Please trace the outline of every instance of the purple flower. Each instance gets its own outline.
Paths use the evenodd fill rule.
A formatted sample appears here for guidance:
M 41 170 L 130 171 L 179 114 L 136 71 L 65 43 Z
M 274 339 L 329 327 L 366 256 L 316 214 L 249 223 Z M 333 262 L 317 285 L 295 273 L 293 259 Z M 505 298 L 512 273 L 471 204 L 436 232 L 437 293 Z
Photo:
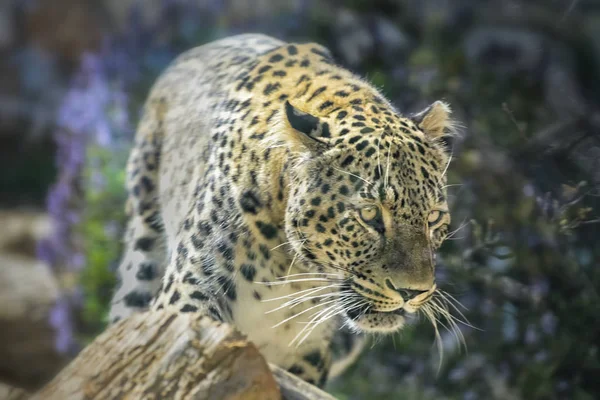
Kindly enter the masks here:
M 74 77 L 71 88 L 67 93 L 57 115 L 57 129 L 54 136 L 57 144 L 57 161 L 59 175 L 57 181 L 48 194 L 47 207 L 52 221 L 53 233 L 38 245 L 38 255 L 55 269 L 57 274 L 80 271 L 85 265 L 86 258 L 74 237 L 74 228 L 81 220 L 82 189 L 81 184 L 83 169 L 85 165 L 86 147 L 92 140 L 104 146 L 110 146 L 112 130 L 107 111 L 113 98 L 100 56 L 87 54 L 82 57 L 81 69 L 78 74 Z M 50 314 L 50 321 L 56 332 L 56 345 L 59 352 L 68 352 L 77 348 L 74 336 L 74 326 L 71 313 L 83 301 L 75 288 L 63 288 L 63 295 Z M 123 106 L 126 97 L 120 94 L 115 97 L 118 108 Z M 121 114 L 117 125 L 126 126 L 127 119 L 126 115 Z
M 156 38 L 175 35 L 172 16 L 182 21 L 188 21 L 186 35 L 193 37 L 192 29 L 199 19 L 212 19 L 206 16 L 221 12 L 222 3 L 216 1 L 207 3 L 208 13 L 199 6 L 185 5 L 178 1 L 165 0 L 163 13 L 159 13 L 156 21 L 144 21 L 140 4 L 132 9 L 126 31 L 119 35 L 106 36 L 98 52 L 81 55 L 79 70 L 73 77 L 56 115 L 56 129 L 54 133 L 58 178 L 47 195 L 47 208 L 52 221 L 52 234 L 38 244 L 37 255 L 52 267 L 57 275 L 76 273 L 85 267 L 86 257 L 80 241 L 76 239 L 77 226 L 82 220 L 83 195 L 91 183 L 91 190 L 105 191 L 106 178 L 100 169 L 103 165 L 90 163 L 86 158 L 90 144 L 113 150 L 130 138 L 132 131 L 128 112 L 130 99 L 127 93 L 128 88 L 137 83 L 147 70 L 159 72 L 173 57 L 170 46 L 159 42 Z M 56 346 L 59 351 L 68 352 L 76 348 L 75 335 L 76 328 L 73 314 L 83 303 L 81 291 L 76 287 L 64 287 L 61 299 L 51 312 L 50 321 L 56 332 Z M 83 182 L 86 176 L 91 176 L 91 182 Z M 90 172 L 84 176 L 84 168 Z
M 50 318 L 49 320 L 51 325 L 55 330 L 56 335 L 55 340 L 55 345 L 57 350 L 62 353 L 71 353 L 77 348 L 74 346 L 73 331 L 73 325 L 71 317 L 69 301 L 65 298 L 61 298 L 50 312 Z

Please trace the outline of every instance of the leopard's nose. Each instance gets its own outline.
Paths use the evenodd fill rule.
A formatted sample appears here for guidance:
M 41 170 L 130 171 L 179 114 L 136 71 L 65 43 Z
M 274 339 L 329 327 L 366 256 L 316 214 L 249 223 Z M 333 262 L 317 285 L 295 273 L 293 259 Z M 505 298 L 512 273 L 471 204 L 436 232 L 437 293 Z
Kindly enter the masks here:
M 385 283 L 388 288 L 400 294 L 404 301 L 408 301 L 416 297 L 421 294 L 428 292 L 428 290 L 423 290 L 404 288 L 397 288 L 389 278 L 385 278 Z

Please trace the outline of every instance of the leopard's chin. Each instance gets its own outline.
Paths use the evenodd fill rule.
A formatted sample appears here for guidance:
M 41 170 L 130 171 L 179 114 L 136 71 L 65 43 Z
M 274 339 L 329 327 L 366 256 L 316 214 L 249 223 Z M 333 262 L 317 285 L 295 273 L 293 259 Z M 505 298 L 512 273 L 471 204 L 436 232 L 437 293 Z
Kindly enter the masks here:
M 360 308 L 356 308 L 346 311 L 345 316 L 347 325 L 352 329 L 360 332 L 369 333 L 393 333 L 403 328 L 406 322 L 406 311 L 401 308 L 393 311 L 387 312 L 376 311 L 370 310 L 368 305 Z

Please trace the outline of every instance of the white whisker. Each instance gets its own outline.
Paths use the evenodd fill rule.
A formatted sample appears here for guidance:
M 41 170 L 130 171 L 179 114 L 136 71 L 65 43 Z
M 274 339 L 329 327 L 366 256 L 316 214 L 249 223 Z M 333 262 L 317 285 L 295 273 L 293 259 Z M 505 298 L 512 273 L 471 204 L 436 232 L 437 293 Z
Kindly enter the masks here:
M 387 189 L 389 181 L 389 172 L 390 162 L 390 158 L 392 151 L 392 142 L 390 142 L 390 146 L 389 146 L 387 159 L 386 166 L 386 170 L 384 180 L 384 188 L 386 188 Z
M 339 306 L 333 309 L 329 309 L 327 312 L 318 314 L 318 318 L 315 322 L 316 317 L 311 320 L 302 330 L 300 334 L 306 330 L 306 332 L 302 338 L 298 343 L 297 346 L 303 343 L 314 330 L 319 325 L 329 319 L 344 312 L 354 309 L 356 305 L 350 307 L 346 307 L 350 304 L 355 300 L 351 297 L 356 297 L 352 294 L 347 300 L 342 302 Z M 306 328 L 312 325 L 312 327 L 308 329 Z M 297 339 L 295 337 L 292 343 Z
M 465 185 L 463 184 L 449 184 L 442 186 L 441 190 L 446 189 L 452 187 L 461 187 Z
M 442 176 L 445 176 L 446 174 L 453 157 L 453 153 L 454 149 L 452 149 L 451 153 L 450 153 L 448 161 L 445 168 L 444 169 L 442 173 Z
M 274 309 L 267 312 L 264 314 L 268 314 L 277 311 L 281 309 L 288 308 L 290 309 L 301 303 L 314 299 L 312 298 L 332 297 L 341 296 L 340 292 L 331 292 L 321 295 L 312 296 L 312 293 L 308 293 L 300 298 L 297 298 L 290 300 Z
M 481 330 L 471 324 L 463 313 L 451 302 L 444 298 L 438 297 L 433 299 L 431 300 L 441 301 L 443 302 L 443 306 L 446 311 L 448 314 L 448 318 L 450 318 L 470 328 Z M 456 317 L 450 313 L 447 307 L 447 303 L 448 304 L 459 314 L 459 316 L 464 319 L 462 320 Z
M 305 244 L 303 243 L 307 241 L 307 239 L 294 239 L 287 241 L 280 244 L 270 249 L 270 251 L 276 250 L 277 249 L 285 245 L 290 244 L 297 242 L 304 242 L 300 245 Z
M 267 286 L 271 286 L 286 285 L 290 283 L 301 282 L 331 282 L 331 279 L 325 278 L 308 278 L 304 279 L 298 279 L 281 281 L 273 282 L 274 281 L 266 282 L 255 281 L 252 283 L 258 284 L 262 284 Z
M 450 315 L 446 308 L 441 306 L 434 301 L 432 301 L 431 305 L 433 310 L 443 317 L 447 322 L 449 326 L 447 326 L 439 320 L 438 321 L 443 327 L 453 334 L 456 339 L 458 343 L 462 344 L 463 348 L 467 350 L 466 342 L 464 336 L 462 332 L 454 320 L 454 317 Z
M 311 272 L 307 273 L 300 273 L 287 275 L 280 277 L 276 278 L 279 279 L 285 279 L 290 277 L 301 276 L 311 275 L 326 276 L 332 276 L 339 277 L 339 274 L 332 273 L 314 272 Z
M 382 169 L 380 159 L 380 154 L 381 142 L 380 142 L 377 147 L 377 163 L 379 176 L 383 175 L 382 174 Z
M 329 304 L 336 302 L 338 302 L 338 299 L 333 299 L 310 307 L 285 319 L 272 326 L 271 328 L 275 328 L 301 315 L 302 315 L 311 310 Z
M 468 308 L 465 306 L 457 299 L 454 296 L 447 292 L 442 290 L 437 290 L 434 294 L 438 294 L 445 299 L 452 302 L 457 304 L 459 306 L 468 312 Z
M 335 304 L 331 306 L 319 311 L 313 316 L 310 317 L 312 317 L 308 324 L 305 325 L 290 342 L 287 346 L 292 346 L 301 336 L 308 328 L 310 326 L 310 322 L 311 322 L 317 319 L 321 315 L 332 310 L 336 310 L 340 308 L 340 304 Z M 301 344 L 299 343 L 296 345 L 298 346 Z M 339 301 L 337 300 L 333 300 L 337 302 Z
M 439 330 L 437 326 L 438 320 L 435 316 L 428 304 L 425 304 L 421 309 L 425 315 L 431 323 L 434 329 L 435 338 L 434 342 L 438 350 L 439 360 L 437 373 L 439 374 L 443 360 L 443 348 L 440 333 L 439 335 Z
M 298 256 L 298 253 L 295 253 L 290 264 L 286 273 L 286 275 L 289 275 L 294 264 Z M 289 282 L 289 279 L 286 279 L 287 282 Z M 302 243 L 301 248 L 302 246 L 305 243 Z
M 335 284 L 334 285 L 330 285 L 313 287 L 309 288 L 296 292 L 273 298 L 265 299 L 261 300 L 261 302 L 268 302 L 285 299 L 294 298 L 294 299 L 301 298 L 305 295 L 309 295 L 315 292 L 330 288 L 337 287 L 341 287 L 341 285 Z
M 459 227 L 453 231 L 449 233 L 445 236 L 445 240 L 449 240 L 450 239 L 457 233 L 461 230 L 463 229 L 470 224 L 470 221 L 466 221 L 466 216 Z
M 349 175 L 353 176 L 363 181 L 369 185 L 369 186 L 373 186 L 373 184 L 367 180 L 357 175 L 341 169 L 334 167 L 332 167 L 336 170 L 340 172 L 345 173 Z

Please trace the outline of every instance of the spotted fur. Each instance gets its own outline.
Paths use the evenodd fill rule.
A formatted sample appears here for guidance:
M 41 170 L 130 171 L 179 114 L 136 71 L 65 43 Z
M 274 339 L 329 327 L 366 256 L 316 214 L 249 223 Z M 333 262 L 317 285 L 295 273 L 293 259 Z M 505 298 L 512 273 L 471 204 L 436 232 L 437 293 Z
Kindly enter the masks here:
M 403 326 L 406 313 L 416 313 L 435 294 L 434 252 L 444 239 L 450 221 L 446 202 L 445 173 L 449 159 L 441 139 L 452 129 L 448 106 L 438 101 L 418 115 L 402 116 L 375 88 L 336 64 L 327 49 L 315 44 L 289 44 L 266 36 L 253 34 L 232 37 L 201 46 L 180 56 L 157 81 L 148 98 L 127 168 L 129 224 L 125 242 L 126 249 L 120 269 L 122 285 L 115 294 L 111 315 L 113 321 L 148 307 L 203 313 L 215 319 L 233 323 L 261 348 L 267 359 L 320 386 L 327 380 L 332 361 L 331 343 L 343 341 L 350 354 L 356 341 L 347 332 L 395 332 Z

